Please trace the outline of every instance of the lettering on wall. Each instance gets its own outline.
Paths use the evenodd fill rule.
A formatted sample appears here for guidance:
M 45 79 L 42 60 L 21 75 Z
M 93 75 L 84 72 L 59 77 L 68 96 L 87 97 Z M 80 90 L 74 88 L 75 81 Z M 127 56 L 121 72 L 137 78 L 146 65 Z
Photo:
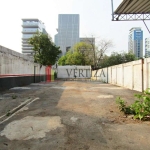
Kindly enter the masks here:
M 67 68 L 66 70 L 67 70 L 68 77 L 70 77 L 72 69 L 70 70 L 70 74 Z
M 71 73 L 73 73 L 73 77 L 76 77 L 74 78 L 79 77 L 90 77 L 88 75 L 88 71 L 90 73 L 91 70 L 89 69 L 66 69 L 68 77 L 72 76 L 71 75 Z
M 96 72 L 94 76 L 95 77 L 102 77 L 100 76 L 106 77 L 103 69 L 102 69 L 100 73 L 101 74 L 98 74 L 98 70 L 96 70 Z

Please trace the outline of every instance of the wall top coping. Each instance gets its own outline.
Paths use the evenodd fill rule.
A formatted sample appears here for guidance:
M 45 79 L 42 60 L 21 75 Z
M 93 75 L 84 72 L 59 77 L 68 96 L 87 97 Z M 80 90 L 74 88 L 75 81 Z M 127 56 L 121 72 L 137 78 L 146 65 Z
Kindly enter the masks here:
M 73 66 L 68 65 L 66 66 L 59 66 L 56 68 L 61 69 L 91 69 L 91 66 L 81 66 L 71 65 Z
M 5 54 L 9 54 L 16 57 L 19 57 L 28 61 L 29 61 L 33 62 L 34 60 L 34 59 L 28 56 L 15 51 L 8 48 L 4 47 L 0 45 L 0 52 Z

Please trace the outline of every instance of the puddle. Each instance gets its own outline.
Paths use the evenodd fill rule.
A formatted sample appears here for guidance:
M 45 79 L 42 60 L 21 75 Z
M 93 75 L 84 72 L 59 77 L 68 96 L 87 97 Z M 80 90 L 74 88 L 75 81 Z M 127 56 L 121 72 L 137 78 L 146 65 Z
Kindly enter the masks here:
M 47 117 L 38 117 L 28 116 L 20 120 L 14 121 L 8 124 L 0 134 L 1 136 L 5 136 L 10 140 L 26 140 L 33 139 L 44 138 L 46 135 L 46 133 L 61 127 L 63 127 L 65 126 L 61 124 L 61 118 L 59 116 Z

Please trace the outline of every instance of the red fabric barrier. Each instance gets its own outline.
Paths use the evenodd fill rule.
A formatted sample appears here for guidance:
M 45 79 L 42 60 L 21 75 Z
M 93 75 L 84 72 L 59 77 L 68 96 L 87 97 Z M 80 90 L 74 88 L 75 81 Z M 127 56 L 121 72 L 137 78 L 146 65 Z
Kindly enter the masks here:
M 46 80 L 47 82 L 51 82 L 51 66 L 47 66 L 46 69 Z

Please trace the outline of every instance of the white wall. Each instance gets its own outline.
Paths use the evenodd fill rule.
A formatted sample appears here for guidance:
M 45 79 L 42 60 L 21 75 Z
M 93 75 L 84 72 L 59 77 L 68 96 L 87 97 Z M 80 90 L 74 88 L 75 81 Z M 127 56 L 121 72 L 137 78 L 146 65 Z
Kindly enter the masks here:
M 36 66 L 36 75 L 43 74 L 45 74 L 45 69 L 44 65 L 40 70 L 40 65 L 35 63 L 34 63 L 32 58 L 29 58 L 29 56 L 24 55 L 14 51 L 1 46 L 0 47 L 0 76 L 13 75 L 11 76 L 18 75 L 33 75 L 34 73 L 34 66 Z
M 144 65 L 143 69 L 144 75 L 144 90 L 148 88 L 150 88 L 150 58 L 146 58 L 144 61 Z
M 139 61 L 134 61 L 127 63 L 114 66 L 108 68 L 110 69 L 107 70 L 112 70 L 108 72 L 108 76 L 111 76 L 111 78 L 109 78 L 108 83 L 109 83 L 125 87 L 133 90 L 142 91 L 142 60 L 137 60 Z M 111 75 L 110 73 L 111 71 Z
M 112 78 L 111 83 L 113 84 L 117 84 L 117 68 L 118 67 L 114 66 L 112 68 L 112 75 L 111 73 Z
M 117 85 L 122 86 L 123 84 L 123 77 L 122 79 L 123 75 L 123 65 L 121 64 L 122 65 L 117 65 L 116 72 L 117 77 L 116 81 Z
M 92 71 L 92 79 L 97 80 L 108 82 L 108 83 L 113 84 L 124 87 L 134 90 L 138 91 L 142 91 L 148 89 L 146 88 L 150 88 L 150 58 L 145 58 L 147 59 L 134 61 L 131 62 L 118 65 L 109 67 L 107 68 L 103 68 L 104 71 L 107 76 L 108 74 L 108 76 L 104 78 L 103 76 L 99 77 L 95 77 L 94 74 L 95 76 L 96 71 Z M 101 69 L 100 68 L 97 72 L 99 75 L 102 70 L 103 69 Z M 143 66 L 142 64 L 143 62 Z
M 105 82 L 107 83 L 108 81 L 107 77 L 108 79 L 107 72 L 107 68 L 102 68 L 104 69 L 100 69 L 98 70 L 92 71 L 92 78 L 91 76 L 92 79 L 100 81 Z
M 133 77 L 132 71 L 132 67 L 131 63 L 128 63 L 123 65 L 124 66 L 123 71 L 123 85 L 121 85 L 127 88 L 132 89 L 132 75 Z
M 57 77 L 60 78 L 75 78 L 76 75 L 76 78 L 91 78 L 91 66 L 58 66 L 57 69 Z
M 142 85 L 143 84 L 142 81 L 143 83 L 142 75 L 143 77 L 142 68 L 142 60 L 137 60 L 139 61 L 133 61 L 132 70 L 133 77 L 132 80 L 132 84 L 133 88 L 132 86 L 133 90 L 140 91 L 144 90 L 141 88 L 143 88 Z

